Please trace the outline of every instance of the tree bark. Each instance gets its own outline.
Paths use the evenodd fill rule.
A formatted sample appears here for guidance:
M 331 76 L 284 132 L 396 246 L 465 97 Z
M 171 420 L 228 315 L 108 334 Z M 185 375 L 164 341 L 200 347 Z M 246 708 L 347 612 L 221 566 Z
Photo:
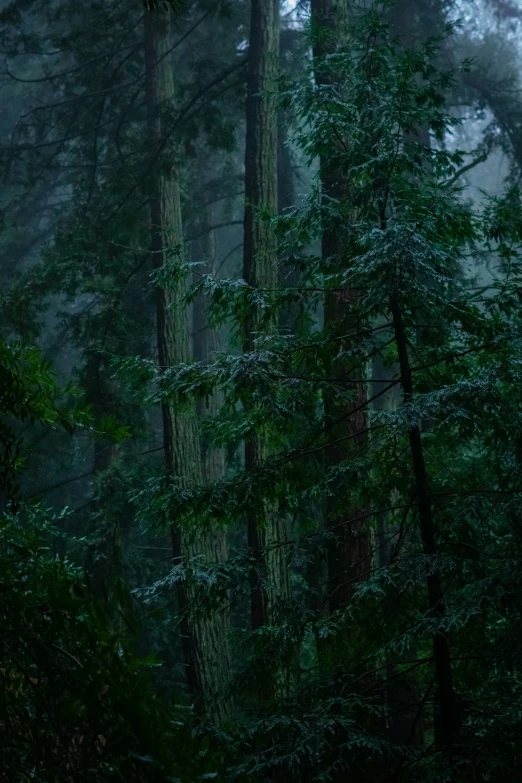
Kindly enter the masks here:
M 207 364 L 214 360 L 221 347 L 218 331 L 208 325 L 207 302 L 203 294 L 194 302 L 193 319 L 193 344 L 195 360 Z M 226 475 L 226 455 L 224 447 L 214 447 L 202 438 L 200 443 L 203 480 L 208 483 L 220 480 Z M 217 252 L 215 231 L 206 230 L 195 244 L 195 262 L 199 264 L 199 270 L 204 274 L 217 275 Z M 220 646 L 215 652 L 224 659 L 220 664 L 225 674 L 230 672 L 232 666 L 230 648 L 227 641 L 230 631 L 229 604 L 215 607 L 214 621 L 221 641 Z M 214 562 L 224 563 L 228 560 L 227 530 L 219 529 L 210 535 L 210 544 Z M 217 391 L 207 399 L 198 401 L 197 406 L 198 419 L 213 419 L 220 411 L 223 394 Z M 212 214 L 212 204 L 205 210 L 203 218 L 206 229 L 215 223 Z M 225 711 L 227 718 L 230 713 L 231 704 L 225 696 L 222 701 L 221 709 Z
M 156 304 L 158 359 L 160 370 L 190 362 L 192 358 L 191 327 L 188 308 L 182 303 L 189 281 L 179 270 L 184 254 L 179 181 L 170 150 L 153 164 L 150 179 L 151 252 L 155 269 L 162 270 L 170 278 L 168 284 L 160 283 L 156 289 Z M 228 706 L 218 698 L 229 677 L 227 646 L 220 624 L 215 622 L 215 614 L 191 615 L 190 610 L 196 588 L 181 586 L 178 591 L 182 641 L 188 686 L 195 699 L 196 708 L 218 723 L 228 718 Z M 145 14 L 146 94 L 149 137 L 157 152 L 169 127 L 175 94 L 172 64 L 167 53 L 172 47 L 171 16 Z M 170 487 L 182 489 L 201 485 L 203 478 L 199 436 L 195 409 L 181 414 L 167 401 L 162 404 L 163 435 L 166 471 Z M 212 535 L 192 531 L 182 531 L 175 522 L 170 521 L 174 563 L 184 563 L 197 556 L 202 563 L 215 561 Z M 169 269 L 176 273 L 170 277 Z
M 260 215 L 261 210 L 277 214 L 278 203 L 276 98 L 275 94 L 279 48 L 279 0 L 252 0 L 250 39 L 247 81 L 246 120 L 244 240 L 243 275 L 248 285 L 255 288 L 275 290 L 278 282 L 277 244 L 274 233 Z M 251 619 L 253 630 L 275 620 L 279 604 L 291 595 L 285 548 L 271 545 L 286 538 L 286 521 L 279 512 L 277 504 L 265 497 L 258 508 L 249 510 L 247 522 L 249 551 L 256 565 L 251 574 Z M 244 352 L 250 353 L 256 350 L 256 338 L 261 330 L 266 335 L 277 331 L 277 318 L 275 314 L 263 321 L 260 308 L 253 308 L 247 317 L 245 325 Z M 277 668 L 274 678 L 263 672 L 259 677 L 265 682 L 259 689 L 263 696 L 288 693 L 291 687 L 291 669 L 283 671 Z M 256 467 L 269 456 L 269 448 L 264 437 L 260 435 L 251 438 L 245 445 L 245 466 L 247 470 Z M 264 585 L 259 574 L 260 569 L 265 571 L 266 579 Z
M 339 498 L 327 497 L 325 505 L 327 528 L 335 532 L 328 553 L 328 582 L 329 610 L 333 612 L 346 606 L 351 599 L 354 583 L 370 569 L 371 537 L 359 522 L 350 523 L 350 519 L 364 515 L 364 510 L 356 507 L 340 510 Z M 363 382 L 365 375 L 364 368 L 352 369 L 347 362 L 336 358 L 340 352 L 355 348 L 355 342 L 348 336 L 331 350 L 332 373 L 339 377 L 349 374 L 355 381 L 353 399 L 348 403 L 339 404 L 332 394 L 324 394 L 325 423 L 331 442 L 347 436 L 345 442 L 326 448 L 327 465 L 333 466 L 351 459 L 367 445 L 367 437 L 361 433 L 367 428 L 365 404 L 367 393 Z M 315 63 L 315 78 L 318 85 L 330 88 L 335 82 L 336 76 L 325 68 L 325 60 L 345 39 L 348 20 L 348 3 L 344 0 L 311 0 L 314 39 L 313 52 Z M 327 330 L 349 334 L 349 327 L 345 327 L 358 300 L 357 292 L 352 289 L 340 290 L 338 285 L 335 290 L 327 292 L 325 299 L 324 326 Z M 350 260 L 349 240 L 342 239 L 343 227 L 329 225 L 324 228 L 322 236 L 322 252 L 323 262 L 329 273 L 343 273 Z M 349 186 L 345 174 L 336 167 L 332 167 L 326 157 L 319 160 L 322 190 L 325 201 L 343 199 Z

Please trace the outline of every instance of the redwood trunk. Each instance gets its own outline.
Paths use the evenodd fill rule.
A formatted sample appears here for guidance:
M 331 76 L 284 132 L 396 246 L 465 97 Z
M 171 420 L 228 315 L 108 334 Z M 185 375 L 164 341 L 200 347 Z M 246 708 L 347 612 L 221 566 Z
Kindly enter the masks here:
M 183 301 L 189 282 L 179 269 L 184 259 L 183 238 L 179 184 L 171 147 L 162 151 L 174 102 L 173 66 L 167 52 L 172 48 L 171 15 L 145 14 L 146 88 L 149 136 L 159 158 L 153 164 L 150 180 L 151 249 L 154 267 L 168 273 L 166 266 L 176 272 L 166 284 L 157 285 L 156 300 L 158 359 L 160 371 L 192 361 L 191 323 L 188 309 Z M 191 609 L 197 588 L 181 586 L 178 590 L 178 600 L 181 617 L 181 635 L 188 684 L 198 710 L 219 723 L 228 718 L 228 705 L 219 696 L 229 677 L 227 643 L 216 613 L 191 614 Z M 199 437 L 195 407 L 180 414 L 167 400 L 162 406 L 163 435 L 166 472 L 171 488 L 190 488 L 202 484 L 203 476 Z M 214 562 L 213 536 L 196 531 L 185 531 L 170 520 L 174 563 L 185 562 L 197 556 L 203 563 Z
M 245 280 L 251 287 L 275 291 L 278 281 L 277 244 L 273 231 L 262 218 L 261 211 L 276 214 L 278 206 L 276 97 L 279 45 L 279 0 L 252 0 L 250 39 L 247 80 L 246 123 L 244 241 L 243 274 Z M 254 630 L 274 620 L 278 605 L 290 596 L 289 577 L 284 547 L 271 547 L 275 543 L 286 538 L 286 520 L 279 512 L 276 502 L 265 498 L 259 505 L 248 512 L 248 544 L 251 556 L 256 565 L 251 574 L 251 622 Z M 278 327 L 276 314 L 264 321 L 260 308 L 253 308 L 245 322 L 244 352 L 250 353 L 256 350 L 256 338 L 261 331 L 266 334 L 274 333 Z M 256 467 L 269 456 L 269 448 L 263 435 L 251 437 L 245 445 L 245 466 L 247 470 Z M 278 670 L 273 677 L 263 673 L 261 677 L 266 682 L 260 689 L 263 695 L 289 692 L 291 673 Z M 258 575 L 264 570 L 266 578 L 264 584 Z
M 346 503 L 341 499 L 344 510 L 339 511 L 340 499 L 328 497 L 325 503 L 327 526 L 334 536 L 328 555 L 328 585 L 329 607 L 331 613 L 346 606 L 351 598 L 356 581 L 364 577 L 370 567 L 371 538 L 361 522 L 350 522 L 364 515 L 364 510 Z M 354 381 L 352 401 L 340 405 L 330 393 L 324 396 L 325 423 L 328 442 L 346 437 L 345 442 L 326 448 L 328 465 L 335 465 L 353 458 L 367 446 L 365 404 L 367 397 L 364 368 L 351 368 L 347 362 L 334 358 L 340 351 L 355 348 L 355 342 L 348 337 L 336 344 L 331 357 L 334 374 L 340 378 L 347 375 Z M 324 58 L 333 53 L 345 37 L 348 18 L 348 3 L 344 0 L 311 0 L 314 35 L 315 80 L 319 85 L 332 86 L 336 77 L 324 68 Z M 358 300 L 357 292 L 351 289 L 328 291 L 325 300 L 324 327 L 334 333 L 342 329 L 344 334 L 349 334 L 349 322 L 351 313 Z M 342 238 L 343 226 L 325 226 L 322 236 L 322 256 L 326 271 L 341 274 L 350 262 L 349 243 Z M 320 162 L 321 185 L 325 201 L 343 199 L 349 186 L 344 173 L 323 158 Z M 340 379 L 345 389 L 350 387 Z

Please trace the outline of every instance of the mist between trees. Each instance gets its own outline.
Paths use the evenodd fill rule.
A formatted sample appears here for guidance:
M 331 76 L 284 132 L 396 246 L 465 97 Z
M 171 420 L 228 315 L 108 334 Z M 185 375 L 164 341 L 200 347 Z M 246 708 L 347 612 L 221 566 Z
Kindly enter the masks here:
M 76 782 L 323 781 L 362 783 L 516 783 L 522 779 L 522 196 L 522 124 L 521 39 L 522 7 L 517 0 L 297 0 L 171 0 L 162 3 L 133 0 L 3 0 L 0 4 L 1 95 L 0 572 L 0 781 Z

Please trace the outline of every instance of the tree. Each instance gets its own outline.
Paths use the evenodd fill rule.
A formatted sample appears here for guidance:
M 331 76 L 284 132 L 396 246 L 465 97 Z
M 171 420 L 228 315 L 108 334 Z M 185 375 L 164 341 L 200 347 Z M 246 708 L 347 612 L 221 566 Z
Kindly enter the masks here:
M 278 278 L 277 247 L 276 238 L 266 217 L 277 213 L 277 130 L 275 89 L 277 84 L 279 39 L 279 0 L 253 0 L 251 7 L 249 56 L 247 82 L 245 167 L 245 198 L 243 276 L 246 283 L 254 292 L 258 288 L 275 291 Z M 248 545 L 254 564 L 251 577 L 251 606 L 252 628 L 256 630 L 275 621 L 279 609 L 277 604 L 288 599 L 290 590 L 288 570 L 284 551 L 270 546 L 285 537 L 285 519 L 274 500 L 262 497 L 259 508 L 251 508 L 248 513 Z M 271 307 L 264 311 L 255 304 L 252 296 L 252 304 L 246 316 L 244 350 L 246 356 L 268 348 L 269 344 L 263 344 L 263 336 L 274 334 L 277 327 L 277 314 Z M 269 454 L 268 434 L 258 430 L 248 436 L 245 446 L 245 469 L 255 469 Z M 265 585 L 259 571 L 265 547 L 267 551 Z M 284 671 L 282 681 L 276 688 L 288 689 L 292 674 Z
M 352 311 L 358 292 L 333 285 L 325 297 L 324 326 L 334 334 L 345 332 L 345 337 L 332 341 L 331 374 L 348 377 L 332 394 L 325 394 L 325 428 L 331 434 L 332 452 L 328 456 L 329 464 L 341 463 L 348 455 L 364 448 L 366 422 L 365 359 L 353 366 L 349 361 L 344 367 L 337 361 L 344 351 L 353 351 L 355 344 L 349 332 L 360 331 L 361 323 L 354 330 Z M 327 524 L 333 538 L 328 551 L 328 595 L 330 612 L 345 607 L 350 598 L 355 576 L 368 570 L 369 562 L 370 536 L 355 521 L 351 525 L 348 519 L 360 517 L 361 509 L 352 508 L 334 494 L 327 495 L 325 509 Z M 315 79 L 325 95 L 324 111 L 330 112 L 330 101 L 342 100 L 342 75 L 336 72 L 336 53 L 347 45 L 348 6 L 346 2 L 318 0 L 312 3 L 312 23 L 314 27 L 314 45 Z M 339 138 L 339 161 L 330 153 L 328 159 L 321 157 L 321 184 L 324 201 L 324 228 L 322 236 L 322 252 L 326 275 L 343 274 L 349 266 L 351 253 L 350 240 L 339 231 L 339 223 L 345 216 L 331 208 L 350 187 L 348 167 L 339 168 L 345 140 Z
M 475 723 L 471 708 L 473 688 L 462 657 L 472 626 L 481 634 L 471 617 L 489 592 L 484 583 L 474 582 L 473 600 L 460 565 L 463 528 L 481 538 L 468 509 L 459 515 L 458 504 L 489 491 L 478 488 L 473 474 L 479 469 L 482 437 L 487 437 L 489 412 L 481 415 L 480 388 L 491 403 L 492 387 L 483 361 L 493 361 L 499 373 L 502 359 L 486 351 L 493 332 L 510 356 L 517 327 L 500 326 L 492 290 L 485 310 L 480 308 L 463 271 L 468 254 L 491 235 L 490 208 L 478 215 L 460 200 L 454 177 L 462 163 L 462 153 L 443 149 L 444 132 L 455 122 L 444 113 L 444 96 L 452 87 L 452 76 L 433 67 L 437 54 L 437 41 L 403 49 L 390 35 L 379 12 L 369 11 L 351 27 L 350 46 L 336 57 L 336 70 L 343 75 L 344 100 L 326 103 L 323 87 L 307 83 L 292 93 L 293 105 L 302 121 L 299 142 L 311 161 L 320 154 L 351 172 L 350 185 L 329 205 L 332 213 L 346 218 L 336 226 L 352 240 L 351 263 L 340 276 L 343 285 L 361 292 L 351 312 L 358 322 L 376 325 L 366 339 L 366 351 L 382 356 L 387 367 L 399 362 L 399 371 L 382 390 L 401 384 L 404 398 L 397 410 L 367 415 L 373 436 L 368 449 L 341 462 L 329 460 L 321 481 L 305 466 L 308 453 L 327 452 L 328 441 L 318 445 L 318 429 L 308 430 L 297 449 L 278 453 L 278 469 L 283 472 L 291 461 L 301 461 L 301 470 L 292 474 L 292 491 L 310 499 L 335 482 L 336 493 L 362 494 L 362 519 L 391 511 L 392 558 L 386 567 L 373 567 L 367 581 L 358 585 L 348 606 L 334 617 L 313 619 L 319 635 L 343 638 L 329 676 L 310 676 L 292 702 L 250 730 L 264 742 L 259 753 L 239 767 L 241 772 L 284 766 L 330 776 L 364 775 L 366 779 L 385 780 L 391 759 L 401 760 L 394 772 L 407 780 L 471 774 L 472 756 L 478 742 L 486 759 L 489 746 L 482 736 L 485 715 Z M 326 375 L 320 362 L 332 333 L 320 332 L 306 342 L 293 340 L 266 372 L 264 394 L 278 405 L 285 390 L 302 404 L 307 383 L 329 393 L 340 377 Z M 317 187 L 305 207 L 283 222 L 286 252 L 304 268 L 309 302 L 317 302 L 322 289 L 339 285 L 339 277 L 323 274 L 323 257 L 305 251 L 324 226 L 324 193 Z M 416 670 L 420 690 L 411 732 L 420 718 L 436 739 L 436 746 L 390 745 L 382 725 L 391 718 L 382 699 L 388 676 L 405 678 Z M 490 206 L 494 214 L 506 210 L 517 225 L 518 195 Z M 427 126 L 434 142 L 427 146 L 416 130 Z M 420 345 L 414 340 L 420 316 L 426 336 Z M 450 450 L 457 473 L 447 473 Z M 421 435 L 418 420 L 428 421 L 430 427 Z M 349 358 L 356 361 L 359 346 L 352 346 Z M 399 671 L 389 674 L 392 655 Z M 404 657 L 404 650 L 416 651 L 412 661 Z M 513 774 L 513 756 L 503 767 Z M 264 462 L 267 476 L 275 463 Z M 511 386 L 506 375 L 500 387 Z M 392 341 L 386 338 L 391 321 Z M 407 354 L 415 354 L 415 368 Z
M 156 308 L 158 343 L 158 362 L 161 373 L 190 361 L 192 354 L 189 314 L 184 301 L 188 288 L 186 273 L 183 267 L 184 245 L 178 177 L 172 161 L 164 157 L 152 171 L 150 190 L 152 195 L 150 209 L 151 251 L 155 268 L 159 274 L 156 278 Z M 181 582 L 178 589 L 179 608 L 182 614 L 181 630 L 190 691 L 200 703 L 203 698 L 210 704 L 213 716 L 219 723 L 227 717 L 227 704 L 218 698 L 229 677 L 229 657 L 223 624 L 219 622 L 219 615 L 199 617 L 190 613 L 190 601 L 196 597 Z M 174 96 L 172 64 L 168 56 L 172 43 L 169 21 L 164 18 L 158 21 L 145 17 L 146 41 L 147 95 L 150 140 L 160 153 L 158 145 L 165 137 Z M 204 481 L 195 409 L 181 413 L 167 400 L 162 405 L 164 449 L 167 481 L 178 487 L 195 488 Z M 180 569 L 196 558 L 212 562 L 215 554 L 215 537 L 197 530 L 184 530 L 176 521 L 171 521 L 173 556 Z

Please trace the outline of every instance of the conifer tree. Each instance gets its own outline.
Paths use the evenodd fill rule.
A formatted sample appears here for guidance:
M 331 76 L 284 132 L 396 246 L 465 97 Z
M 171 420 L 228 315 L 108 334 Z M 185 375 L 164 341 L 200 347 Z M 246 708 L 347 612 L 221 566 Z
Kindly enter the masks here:
M 275 236 L 266 216 L 277 214 L 278 199 L 277 174 L 277 127 L 275 91 L 277 84 L 279 40 L 279 0 L 253 0 L 251 4 L 249 56 L 247 81 L 245 170 L 245 198 L 243 275 L 246 283 L 253 291 L 257 288 L 275 292 L 278 280 L 277 245 Z M 260 500 L 260 507 L 248 510 L 248 545 L 254 564 L 251 579 L 251 608 L 252 626 L 254 630 L 274 621 L 278 610 L 278 603 L 288 599 L 290 590 L 288 569 L 284 550 L 271 545 L 285 538 L 285 518 L 275 502 L 269 498 Z M 252 297 L 252 304 L 246 317 L 244 351 L 246 355 L 270 349 L 263 335 L 274 335 L 277 327 L 277 315 L 271 306 L 266 311 L 255 305 Z M 266 433 L 258 432 L 250 435 L 245 445 L 245 466 L 247 470 L 257 467 L 268 457 L 269 449 Z M 281 675 L 283 679 L 275 688 L 286 690 L 289 686 L 290 674 L 286 672 Z M 266 564 L 261 562 L 263 548 L 267 549 Z M 261 574 L 260 567 L 266 569 L 265 582 Z
M 160 372 L 188 363 L 193 355 L 189 314 L 184 297 L 188 289 L 187 273 L 184 267 L 184 243 L 178 175 L 169 151 L 152 170 L 150 208 L 151 248 L 155 269 L 160 273 L 156 281 L 156 311 L 158 343 L 158 360 Z M 206 701 L 214 718 L 220 723 L 227 715 L 227 706 L 218 696 L 227 683 L 229 658 L 223 624 L 219 622 L 219 615 L 198 617 L 191 614 L 191 589 L 182 583 L 178 589 L 182 640 L 189 687 L 201 709 L 201 702 Z M 175 96 L 174 75 L 169 53 L 173 45 L 171 17 L 153 18 L 147 15 L 145 19 L 147 85 L 146 90 L 149 124 L 149 136 L 157 155 L 162 153 L 161 145 L 167 138 Z M 180 413 L 168 400 L 162 403 L 163 439 L 167 480 L 179 489 L 196 487 L 204 482 L 197 421 L 194 408 Z M 175 520 L 168 520 L 171 527 L 173 558 L 182 567 L 191 567 L 191 560 L 197 558 L 211 562 L 215 556 L 213 536 L 195 529 L 182 529 Z
M 343 368 L 337 360 L 347 350 L 354 350 L 354 338 L 350 338 L 350 331 L 361 331 L 351 326 L 353 305 L 357 296 L 357 291 L 334 286 L 326 294 L 324 309 L 325 330 L 337 331 L 341 323 L 345 336 L 332 343 L 332 367 L 340 380 L 339 392 L 325 393 L 325 429 L 332 444 L 329 448 L 328 463 L 341 462 L 359 449 L 364 448 L 366 423 L 365 359 L 353 366 L 349 361 Z M 327 589 L 330 611 L 335 611 L 348 603 L 356 576 L 364 573 L 369 568 L 370 535 L 358 522 L 348 523 L 351 515 L 355 520 L 361 513 L 361 509 L 350 508 L 350 502 L 329 495 L 325 503 L 327 527 L 334 532 L 328 551 L 328 584 Z M 312 22 L 314 29 L 315 78 L 319 87 L 333 87 L 337 94 L 334 100 L 342 100 L 342 79 L 335 69 L 335 57 L 339 47 L 348 46 L 348 4 L 343 0 L 313 0 L 312 5 Z M 326 274 L 334 275 L 344 272 L 350 263 L 350 238 L 342 239 L 338 224 L 345 217 L 331 209 L 332 202 L 339 201 L 344 191 L 350 188 L 349 172 L 341 168 L 331 154 L 328 159 L 321 158 L 321 185 L 324 196 L 324 228 L 322 236 L 322 251 Z M 328 101 L 333 98 L 331 89 L 325 100 L 324 111 L 329 112 Z M 346 399 L 346 390 L 352 389 L 351 399 Z M 346 141 L 339 137 L 339 147 L 343 146 Z

